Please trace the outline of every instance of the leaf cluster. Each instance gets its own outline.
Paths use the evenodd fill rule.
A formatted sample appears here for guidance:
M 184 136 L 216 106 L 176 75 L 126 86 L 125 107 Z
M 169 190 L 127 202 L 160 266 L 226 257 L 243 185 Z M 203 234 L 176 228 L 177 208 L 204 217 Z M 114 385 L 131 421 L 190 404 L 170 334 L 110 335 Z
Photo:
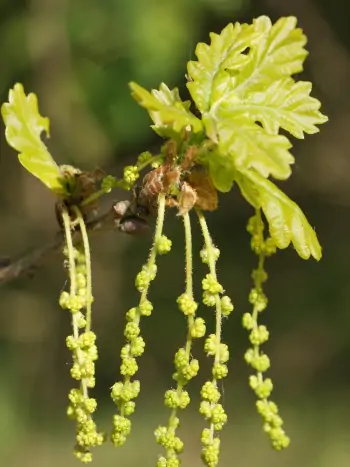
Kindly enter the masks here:
M 244 198 L 256 209 L 262 209 L 268 222 L 271 235 L 278 248 L 287 248 L 291 242 L 300 256 L 306 259 L 312 256 L 318 260 L 321 256 L 321 249 L 314 231 L 299 207 L 284 194 L 270 179 L 285 180 L 290 176 L 294 158 L 290 151 L 292 145 L 285 132 L 299 139 L 319 131 L 317 125 L 327 121 L 327 117 L 320 112 L 320 101 L 310 96 L 312 83 L 294 80 L 293 75 L 302 71 L 307 52 L 305 48 L 306 38 L 301 29 L 296 27 L 296 17 L 281 18 L 274 25 L 267 16 L 261 16 L 249 24 L 229 24 L 218 34 L 210 33 L 211 44 L 199 43 L 196 48 L 197 60 L 188 62 L 187 86 L 197 111 L 191 112 L 191 101 L 182 101 L 177 88 L 171 89 L 164 83 L 150 92 L 134 82 L 130 83 L 132 95 L 140 105 L 147 109 L 153 122 L 152 127 L 162 138 L 179 141 L 190 136 L 199 148 L 196 163 L 205 166 L 216 189 L 222 192 L 228 192 L 236 182 Z M 10 146 L 18 151 L 21 164 L 58 196 L 69 197 L 71 190 L 67 181 L 67 173 L 56 164 L 41 138 L 42 132 L 49 134 L 49 120 L 39 114 L 37 99 L 34 94 L 25 95 L 22 84 L 17 84 L 9 91 L 9 102 L 2 105 L 2 114 L 6 127 L 6 138 Z
M 210 33 L 211 44 L 199 43 L 196 49 L 197 60 L 188 62 L 188 89 L 201 118 L 190 111 L 190 101 L 183 102 L 176 88 L 171 91 L 163 82 L 158 90 L 148 91 L 135 83 L 130 84 L 133 96 L 139 104 L 147 109 L 153 122 L 153 129 L 163 137 L 169 138 L 185 129 L 211 142 L 210 150 L 201 154 L 200 163 L 207 167 L 214 185 L 219 191 L 228 192 L 236 182 L 247 201 L 255 208 L 262 209 L 268 221 L 271 235 L 278 248 L 286 248 L 291 242 L 300 256 L 306 259 L 312 256 L 318 260 L 321 256 L 321 249 L 314 231 L 298 206 L 292 201 L 269 179 L 286 180 L 291 174 L 291 165 L 295 162 L 290 150 L 293 144 L 280 130 L 284 130 L 296 138 L 303 139 L 305 134 L 312 134 L 319 131 L 317 125 L 327 121 L 327 117 L 320 112 L 320 101 L 310 96 L 312 86 L 311 82 L 295 81 L 293 75 L 302 71 L 307 52 L 305 48 L 306 38 L 301 29 L 296 27 L 296 17 L 281 18 L 274 25 L 267 16 L 261 16 L 249 24 L 229 24 L 218 34 Z

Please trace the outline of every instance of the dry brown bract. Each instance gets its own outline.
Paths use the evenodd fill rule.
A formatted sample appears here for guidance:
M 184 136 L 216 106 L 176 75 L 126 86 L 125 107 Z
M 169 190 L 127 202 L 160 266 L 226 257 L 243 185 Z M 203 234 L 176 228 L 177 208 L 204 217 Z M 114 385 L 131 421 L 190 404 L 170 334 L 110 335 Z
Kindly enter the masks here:
M 156 208 L 158 195 L 161 193 L 166 193 L 168 207 L 178 207 L 178 215 L 183 215 L 195 207 L 205 210 L 215 210 L 218 206 L 218 197 L 217 192 L 205 168 L 194 163 L 199 149 L 195 146 L 188 147 L 181 163 L 178 163 L 178 158 L 176 144 L 172 141 L 167 144 L 165 161 L 161 166 L 145 175 L 138 197 L 138 202 L 142 205 L 149 207 L 151 211 Z

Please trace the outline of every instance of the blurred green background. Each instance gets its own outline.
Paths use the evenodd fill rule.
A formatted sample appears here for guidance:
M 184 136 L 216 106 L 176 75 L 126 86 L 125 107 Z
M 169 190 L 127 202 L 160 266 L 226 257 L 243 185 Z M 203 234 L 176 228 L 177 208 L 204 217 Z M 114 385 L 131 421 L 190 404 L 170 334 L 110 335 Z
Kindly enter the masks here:
M 210 30 L 218 32 L 230 21 L 249 21 L 263 13 L 275 20 L 280 16 L 295 14 L 308 37 L 309 55 L 302 78 L 314 82 L 313 95 L 319 98 L 330 121 L 321 127 L 321 133 L 294 144 L 295 163 L 293 178 L 282 186 L 301 206 L 316 229 L 325 252 L 321 263 L 300 260 L 291 248 L 268 261 L 269 281 L 267 287 L 270 304 L 262 319 L 270 328 L 271 340 L 265 347 L 272 360 L 271 375 L 275 383 L 274 399 L 278 403 L 293 444 L 283 453 L 274 453 L 262 431 L 253 393 L 247 385 L 249 372 L 242 358 L 248 344 L 246 332 L 241 329 L 240 316 L 249 309 L 247 301 L 250 285 L 250 272 L 255 263 L 244 227 L 252 211 L 235 190 L 220 199 L 220 210 L 207 217 L 215 241 L 222 251 L 218 269 L 222 283 L 235 302 L 236 310 L 224 324 L 224 338 L 230 346 L 229 376 L 223 384 L 223 398 L 230 422 L 223 432 L 221 466 L 256 467 L 348 467 L 350 463 L 350 135 L 350 37 L 347 2 L 319 0 L 103 0 L 0 0 L 0 101 L 6 101 L 8 90 L 17 81 L 38 94 L 41 112 L 51 118 L 50 149 L 59 163 L 71 163 L 87 169 L 99 166 L 116 175 L 144 149 L 157 150 L 161 141 L 150 131 L 148 114 L 131 99 L 127 84 L 132 79 L 149 89 L 164 81 L 171 87 L 178 85 L 184 98 L 186 62 L 194 57 L 195 44 L 200 40 L 207 41 Z M 72 383 L 69 377 L 70 354 L 65 347 L 65 337 L 70 333 L 69 316 L 57 306 L 58 296 L 66 283 L 60 257 L 52 256 L 32 279 L 19 279 L 0 289 L 0 466 L 55 467 L 80 465 L 71 454 L 75 426 L 65 418 L 67 395 Z M 150 292 L 156 311 L 141 323 L 148 348 L 140 362 L 141 393 L 133 419 L 133 433 L 126 446 L 118 450 L 107 446 L 95 452 L 95 466 L 153 466 L 161 448 L 154 443 L 153 429 L 167 420 L 168 413 L 163 407 L 163 393 L 171 384 L 173 352 L 184 342 L 185 324 L 174 302 L 183 289 L 183 240 L 181 224 L 171 212 L 164 232 L 173 239 L 173 253 L 159 260 L 159 274 Z M 114 408 L 109 398 L 109 387 L 117 380 L 125 311 L 136 304 L 139 297 L 133 286 L 134 278 L 147 255 L 152 237 L 133 239 L 111 231 L 93 236 L 92 245 L 95 305 L 94 324 L 100 350 L 95 394 L 99 401 L 101 425 L 108 430 Z M 22 169 L 14 152 L 7 147 L 1 126 L 0 167 L 0 254 L 17 256 L 50 240 L 57 229 L 52 198 L 41 184 Z M 199 387 L 209 373 L 209 363 L 201 357 L 201 374 L 191 385 L 192 403 L 182 416 L 181 435 L 185 441 L 184 466 L 198 467 L 202 419 L 197 410 Z M 204 271 L 197 255 L 197 289 Z M 195 252 L 203 245 L 196 225 Z M 212 319 L 207 309 L 200 310 L 210 326 Z M 125 193 L 113 193 L 114 199 L 122 199 Z M 200 356 L 202 341 L 193 350 Z

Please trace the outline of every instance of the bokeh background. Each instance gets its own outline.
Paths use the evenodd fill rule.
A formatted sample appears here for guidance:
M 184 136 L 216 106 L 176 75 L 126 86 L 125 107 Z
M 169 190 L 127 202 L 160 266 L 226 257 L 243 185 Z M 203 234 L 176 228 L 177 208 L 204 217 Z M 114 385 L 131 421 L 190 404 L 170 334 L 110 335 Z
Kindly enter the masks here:
M 271 340 L 265 347 L 272 360 L 271 375 L 275 383 L 274 399 L 278 402 L 293 444 L 286 452 L 274 453 L 262 431 L 253 394 L 248 385 L 249 370 L 242 359 L 249 342 L 239 320 L 248 309 L 247 296 L 251 285 L 250 272 L 255 263 L 244 226 L 252 212 L 236 190 L 220 199 L 220 210 L 207 217 L 214 239 L 222 251 L 218 274 L 237 308 L 224 327 L 224 337 L 231 349 L 230 372 L 223 386 L 223 399 L 230 420 L 222 435 L 221 466 L 258 467 L 348 467 L 350 463 L 350 111 L 350 35 L 347 2 L 319 0 L 106 0 L 0 0 L 0 101 L 6 101 L 8 90 L 17 81 L 38 94 L 42 114 L 51 117 L 50 149 L 59 163 L 72 163 L 86 170 L 98 166 L 116 175 L 143 150 L 157 151 L 161 141 L 152 133 L 147 113 L 129 96 L 128 82 L 133 79 L 149 89 L 163 81 L 179 88 L 184 98 L 186 62 L 194 57 L 195 44 L 200 40 L 207 41 L 210 30 L 218 32 L 230 21 L 248 22 L 263 13 L 275 20 L 282 15 L 295 15 L 308 36 L 309 55 L 302 78 L 314 82 L 313 94 L 321 100 L 330 121 L 321 127 L 321 133 L 294 143 L 295 164 L 293 177 L 282 186 L 302 207 L 317 231 L 325 252 L 321 262 L 301 260 L 291 248 L 268 261 L 269 281 L 267 287 L 270 303 L 262 318 L 271 331 Z M 70 356 L 65 347 L 65 337 L 70 333 L 69 316 L 58 307 L 57 299 L 66 282 L 60 256 L 52 256 L 36 273 L 33 279 L 23 278 L 0 288 L 0 464 L 7 467 L 55 467 L 80 465 L 71 454 L 75 426 L 65 416 L 67 394 L 72 384 L 69 375 Z M 148 349 L 140 360 L 141 393 L 133 419 L 133 433 L 126 446 L 119 450 L 106 446 L 95 452 L 95 466 L 153 466 L 161 448 L 154 443 L 153 429 L 167 420 L 168 412 L 163 407 L 163 393 L 171 384 L 173 354 L 184 341 L 185 323 L 174 302 L 183 289 L 183 228 L 172 212 L 168 217 L 165 232 L 173 239 L 173 252 L 159 261 L 160 272 L 150 292 L 156 311 L 141 323 Z M 109 387 L 117 380 L 125 311 L 136 304 L 139 297 L 133 286 L 134 277 L 147 256 L 151 237 L 133 239 L 111 231 L 94 236 L 92 242 L 95 305 L 94 322 L 100 350 L 95 394 L 100 402 L 99 419 L 103 427 L 109 430 L 114 407 L 109 398 Z M 0 254 L 17 256 L 50 241 L 57 229 L 52 197 L 41 184 L 22 169 L 13 150 L 7 148 L 1 126 L 0 167 Z M 191 385 L 192 403 L 182 416 L 181 435 L 185 441 L 184 466 L 198 467 L 202 419 L 197 410 L 199 387 L 209 373 L 208 362 L 201 357 L 201 374 Z M 204 271 L 197 255 L 196 282 L 197 289 Z M 195 249 L 198 253 L 202 242 L 196 225 Z M 200 310 L 210 326 L 213 321 L 207 308 Z M 115 192 L 113 198 L 122 199 L 126 194 Z M 200 356 L 202 342 L 193 351 Z

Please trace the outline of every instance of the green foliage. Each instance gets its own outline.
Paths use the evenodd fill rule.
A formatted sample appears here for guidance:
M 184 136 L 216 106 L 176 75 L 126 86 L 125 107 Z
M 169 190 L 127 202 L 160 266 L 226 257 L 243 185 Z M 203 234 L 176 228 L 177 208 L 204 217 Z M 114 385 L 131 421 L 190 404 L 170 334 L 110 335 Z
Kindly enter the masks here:
M 96 191 L 96 184 L 101 178 L 100 171 L 86 173 L 70 165 L 64 165 L 58 166 L 42 140 L 41 135 L 44 130 L 49 137 L 49 119 L 40 115 L 38 108 L 38 103 L 36 95 L 32 93 L 26 95 L 22 84 L 17 83 L 9 92 L 9 102 L 2 104 L 1 111 L 5 126 L 5 134 L 8 144 L 20 153 L 18 157 L 23 166 L 50 189 L 59 199 L 63 198 L 70 204 L 79 204 L 83 207 L 94 202 L 101 196 L 111 191 L 112 188 L 122 188 L 128 190 L 134 185 L 139 176 L 139 172 L 155 160 L 151 157 L 134 166 L 128 166 L 124 168 L 124 177 L 119 180 L 110 175 L 103 177 L 100 190 Z
M 16 84 L 2 110 L 8 143 L 20 153 L 19 159 L 23 166 L 60 198 L 56 206 L 66 237 L 65 261 L 70 281 L 70 291 L 61 293 L 60 306 L 71 311 L 73 332 L 66 340 L 73 357 L 71 376 L 81 385 L 70 392 L 68 413 L 77 423 L 75 455 L 84 462 L 92 461 L 91 448 L 101 444 L 106 437 L 98 431 L 92 416 L 98 403 L 87 393 L 95 384 L 95 362 L 97 355 L 95 336 L 91 329 L 92 294 L 90 250 L 85 218 L 87 204 L 96 208 L 95 200 L 117 186 L 131 191 L 145 166 L 152 167 L 134 192 L 131 201 L 122 201 L 114 206 L 115 221 L 121 231 L 132 233 L 135 225 L 144 228 L 146 213 L 158 212 L 153 244 L 148 260 L 136 277 L 135 285 L 140 294 L 139 305 L 126 312 L 125 343 L 121 350 L 120 380 L 111 387 L 111 396 L 117 407 L 110 436 L 114 446 L 122 446 L 131 432 L 130 415 L 135 411 L 135 400 L 140 390 L 140 381 L 133 379 L 138 370 L 137 358 L 143 354 L 145 346 L 140 327 L 141 317 L 151 315 L 153 306 L 148 296 L 150 287 L 157 274 L 156 256 L 170 253 L 172 243 L 163 233 L 166 208 L 176 207 L 184 222 L 186 250 L 185 255 L 185 291 L 176 302 L 187 321 L 185 345 L 176 352 L 174 360 L 176 388 L 165 391 L 165 404 L 171 411 L 167 426 L 159 426 L 155 431 L 156 440 L 167 452 L 157 460 L 158 467 L 174 467 L 179 465 L 184 444 L 177 434 L 179 410 L 187 407 L 191 399 L 184 386 L 199 372 L 199 361 L 192 356 L 192 340 L 205 336 L 204 353 L 212 359 L 211 373 L 202 387 L 199 411 L 208 423 L 201 436 L 203 463 L 209 467 L 216 467 L 219 461 L 220 433 L 228 419 L 222 404 L 219 381 L 228 375 L 229 347 L 222 342 L 222 322 L 233 310 L 233 304 L 218 280 L 216 266 L 220 250 L 214 246 L 203 212 L 218 209 L 217 191 L 228 192 L 236 182 L 243 196 L 257 212 L 247 227 L 252 236 L 252 248 L 259 257 L 258 267 L 253 272 L 254 286 L 249 298 L 254 310 L 243 315 L 243 326 L 250 331 L 250 347 L 245 355 L 246 362 L 257 372 L 250 379 L 250 385 L 258 398 L 257 408 L 264 420 L 264 428 L 276 449 L 288 447 L 289 439 L 284 432 L 276 404 L 269 400 L 273 385 L 271 379 L 262 377 L 270 364 L 268 356 L 260 351 L 260 346 L 270 338 L 266 327 L 258 324 L 258 314 L 268 306 L 262 287 L 267 277 L 264 267 L 264 258 L 292 244 L 301 258 L 321 259 L 321 249 L 315 232 L 298 206 L 269 179 L 287 180 L 295 159 L 290 152 L 292 144 L 279 130 L 283 130 L 298 138 L 318 132 L 317 126 L 328 119 L 320 113 L 320 101 L 310 96 L 311 83 L 294 81 L 292 75 L 300 72 L 307 54 L 305 48 L 306 38 L 293 17 L 282 18 L 273 25 L 268 17 L 262 15 L 250 24 L 230 24 L 219 34 L 211 34 L 211 45 L 199 43 L 196 49 L 197 61 L 188 62 L 188 89 L 201 117 L 190 111 L 191 101 L 181 101 L 177 88 L 169 89 L 164 83 L 150 92 L 134 82 L 130 83 L 132 97 L 150 113 L 154 131 L 166 140 L 159 154 L 142 153 L 135 164 L 125 167 L 121 181 L 110 175 L 102 177 L 98 170 L 86 173 L 69 166 L 57 166 L 40 137 L 43 131 L 48 132 L 49 122 L 39 114 L 36 95 L 25 96 L 22 85 Z M 202 281 L 202 304 L 215 310 L 215 328 L 208 333 L 193 291 L 191 212 L 193 208 L 197 213 L 204 241 L 201 259 L 210 269 Z M 83 245 L 75 249 L 73 233 L 77 226 Z M 270 237 L 264 238 L 262 212 L 267 220 Z M 123 227 L 122 220 L 129 220 L 129 227 Z M 101 181 L 100 188 L 96 188 L 96 180 Z
M 17 83 L 9 93 L 9 102 L 2 105 L 1 111 L 6 128 L 5 134 L 8 144 L 19 152 L 19 159 L 22 165 L 31 173 L 38 178 L 51 190 L 57 194 L 65 194 L 65 190 L 61 178 L 62 178 L 60 170 L 41 139 L 41 134 L 44 130 L 49 135 L 49 119 L 41 116 L 38 110 L 38 104 L 36 96 L 32 93 L 26 96 L 22 85 Z
M 153 90 L 149 92 L 137 84 L 132 82 L 130 86 L 132 92 L 132 96 L 137 100 L 139 104 L 147 109 L 154 123 L 154 128 L 161 132 L 164 128 L 173 130 L 178 133 L 189 124 L 192 127 L 194 132 L 200 132 L 202 129 L 202 124 L 200 120 L 191 113 L 189 109 L 190 105 L 190 101 L 183 102 L 180 98 L 179 93 L 177 88 L 170 90 L 163 82 L 160 86 L 159 90 Z
M 226 156 L 228 168 L 232 162 L 238 170 L 254 169 L 266 178 L 270 176 L 279 179 L 286 179 L 291 175 L 290 165 L 295 161 L 289 151 L 291 144 L 287 138 L 277 134 L 281 128 L 298 138 L 303 138 L 304 133 L 314 133 L 318 131 L 316 124 L 324 123 L 328 119 L 319 112 L 320 103 L 315 99 L 310 97 L 311 83 L 305 82 L 295 83 L 291 75 L 300 72 L 307 53 L 304 47 L 306 40 L 300 28 L 295 28 L 297 20 L 293 17 L 282 18 L 272 25 L 269 18 L 262 16 L 253 21 L 251 25 L 229 24 L 219 35 L 211 33 L 211 44 L 198 44 L 196 51 L 198 61 L 191 61 L 188 65 L 188 72 L 191 79 L 187 86 L 195 103 L 203 116 L 203 121 L 208 137 L 217 143 L 218 151 Z M 212 162 L 209 169 L 217 172 L 215 178 L 221 179 L 218 172 L 226 172 L 221 176 L 227 180 L 226 166 L 215 170 Z M 235 173 L 231 170 L 232 184 L 235 179 Z
M 311 82 L 295 82 L 292 75 L 301 71 L 307 52 L 304 47 L 306 38 L 301 29 L 296 28 L 296 17 L 281 18 L 273 25 L 268 17 L 260 16 L 250 25 L 237 23 L 226 26 L 220 34 L 211 33 L 211 45 L 200 43 L 196 49 L 197 61 L 188 62 L 189 81 L 187 86 L 196 105 L 202 116 L 202 123 L 207 137 L 212 143 L 210 150 L 201 154 L 200 163 L 207 167 L 215 187 L 222 192 L 228 192 L 236 181 L 247 201 L 255 207 L 262 208 L 268 220 L 271 234 L 279 248 L 286 248 L 292 242 L 299 255 L 305 259 L 312 256 L 319 261 L 321 257 L 321 249 L 314 231 L 297 205 L 279 190 L 268 178 L 284 180 L 290 176 L 294 158 L 289 151 L 292 145 L 288 138 L 278 133 L 282 129 L 297 138 L 303 138 L 305 133 L 312 134 L 318 131 L 317 125 L 328 120 L 319 110 L 320 104 L 317 99 L 310 97 Z M 153 128 L 164 136 L 162 129 L 166 126 L 178 131 L 190 124 L 194 132 L 200 131 L 200 124 L 191 118 L 189 113 L 184 112 L 176 123 L 169 116 L 174 117 L 174 100 L 162 98 L 162 108 L 151 96 L 159 95 L 158 91 L 146 94 L 144 90 L 138 94 L 138 100 L 150 113 L 155 124 Z M 176 108 L 183 108 L 176 95 Z M 156 119 L 153 113 L 158 110 Z
M 278 248 L 283 249 L 288 247 L 291 242 L 301 258 L 307 259 L 311 256 L 317 260 L 321 260 L 322 251 L 315 232 L 308 222 L 305 216 L 297 204 L 290 199 L 269 180 L 264 178 L 256 172 L 247 170 L 241 173 L 239 172 L 236 179 L 243 195 L 255 208 L 262 208 L 268 222 L 270 235 Z

